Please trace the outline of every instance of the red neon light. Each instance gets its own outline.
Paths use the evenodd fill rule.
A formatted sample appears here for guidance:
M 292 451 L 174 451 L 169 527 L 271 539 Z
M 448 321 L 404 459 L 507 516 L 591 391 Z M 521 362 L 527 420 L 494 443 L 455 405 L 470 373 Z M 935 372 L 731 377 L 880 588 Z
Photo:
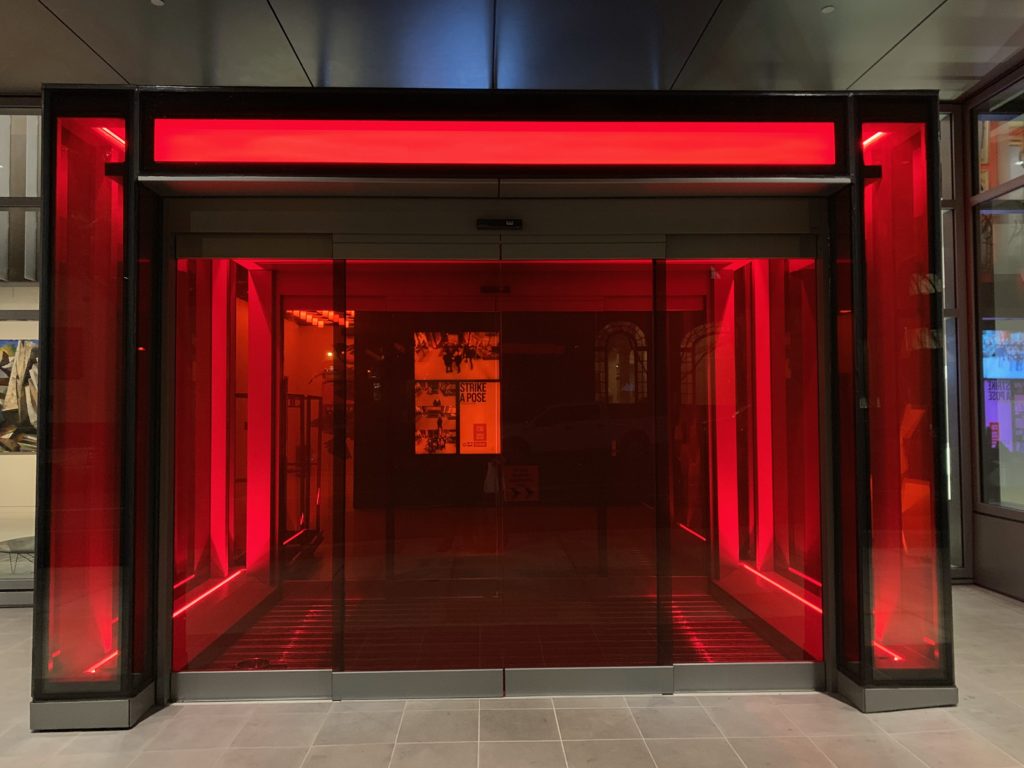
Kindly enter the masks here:
M 891 656 L 892 660 L 896 662 L 902 661 L 904 659 L 902 657 L 890 649 L 883 645 L 877 641 L 873 641 L 873 646 L 887 655 Z
M 792 567 L 788 567 L 788 571 L 802 579 L 820 588 L 823 586 L 821 582 L 802 572 Z
M 707 542 L 707 538 L 696 531 L 692 529 L 681 523 L 677 523 L 678 527 L 695 537 L 703 542 Z
M 870 136 L 862 142 L 862 147 L 865 148 L 869 147 L 869 146 L 882 138 L 887 135 L 886 132 L 878 131 Z
M 119 654 L 119 650 L 115 650 L 91 666 L 84 670 L 86 674 L 94 675 L 103 666 L 116 658 Z
M 282 542 L 282 546 L 286 545 L 297 538 L 301 535 L 306 532 L 306 529 L 302 529 L 297 532 L 284 541 Z
M 243 568 L 234 572 L 184 605 L 179 608 L 172 613 L 172 618 L 176 618 L 184 613 L 195 605 L 227 584 L 242 574 L 246 570 Z
M 835 128 L 832 122 L 651 122 L 362 120 L 219 119 L 161 118 L 154 120 L 154 160 L 158 162 L 215 163 L 384 165 L 691 166 L 711 165 L 824 166 L 835 164 Z
M 816 605 L 805 598 L 764 574 L 751 567 L 751 566 L 743 562 L 742 566 L 757 577 L 765 581 L 785 593 L 796 599 L 816 612 L 822 614 L 822 608 Z
M 100 134 L 106 138 L 111 140 L 117 144 L 121 149 L 126 148 L 126 140 L 108 127 L 101 126 L 94 129 Z
M 178 582 L 173 585 L 172 590 L 175 590 L 191 581 L 196 577 L 195 572 L 182 580 Z

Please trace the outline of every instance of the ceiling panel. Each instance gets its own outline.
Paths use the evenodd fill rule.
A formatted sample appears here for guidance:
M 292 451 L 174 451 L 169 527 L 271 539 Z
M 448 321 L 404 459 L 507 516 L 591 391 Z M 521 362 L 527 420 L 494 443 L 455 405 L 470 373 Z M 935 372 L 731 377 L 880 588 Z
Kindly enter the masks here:
M 823 0 L 819 2 L 804 0 L 724 0 L 681 75 L 676 85 L 679 89 L 823 90 L 845 90 L 908 32 L 940 4 L 941 0 Z M 836 10 L 824 15 L 820 10 L 828 2 Z
M 336 87 L 489 88 L 491 80 L 492 36 L 492 0 L 288 0 L 273 0 L 273 6 L 315 85 Z
M 1024 48 L 1024 0 L 949 0 L 860 79 L 854 84 L 857 89 L 938 89 L 942 98 L 955 99 L 1002 62 Z
M 103 0 L 102 4 L 77 0 L 44 0 L 45 4 L 133 84 L 309 86 L 308 82 L 266 0 L 166 0 L 166 6 L 156 7 L 146 0 Z
M 98 84 L 124 83 L 121 78 L 44 7 L 33 1 L 25 0 L 0 0 L 0 16 L 4 21 L 6 31 L 0 34 L 0 93 L 38 93 L 42 83 L 55 83 L 68 82 Z
M 695 0 L 688 2 L 673 0 L 591 0 L 583 6 L 576 0 L 498 0 L 497 38 L 498 88 L 583 89 L 657 89 L 669 87 L 714 10 L 717 0 Z

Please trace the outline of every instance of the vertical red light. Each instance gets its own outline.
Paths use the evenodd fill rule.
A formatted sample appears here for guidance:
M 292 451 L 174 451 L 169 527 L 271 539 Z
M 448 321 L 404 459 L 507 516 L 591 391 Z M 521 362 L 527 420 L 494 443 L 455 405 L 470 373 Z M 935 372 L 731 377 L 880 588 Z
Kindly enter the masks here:
M 110 165 L 125 162 L 124 121 L 119 119 L 59 118 L 57 122 L 52 260 L 49 278 L 49 337 L 50 369 L 46 383 L 47 447 L 42 463 L 48 479 L 45 502 L 49 521 L 49 538 L 46 657 L 50 659 L 42 683 L 86 683 L 117 687 L 123 658 L 118 647 L 118 621 L 120 609 L 122 481 L 124 290 L 124 179 Z

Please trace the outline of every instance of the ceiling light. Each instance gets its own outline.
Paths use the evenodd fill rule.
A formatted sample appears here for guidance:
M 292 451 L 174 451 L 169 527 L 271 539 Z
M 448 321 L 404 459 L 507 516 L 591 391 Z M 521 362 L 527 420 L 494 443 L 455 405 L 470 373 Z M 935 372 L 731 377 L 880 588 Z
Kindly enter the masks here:
M 165 0 L 150 0 L 151 4 L 156 7 L 163 7 L 165 4 Z
M 837 8 L 833 5 L 826 5 L 821 8 L 821 13 L 825 15 L 832 14 Z M 158 0 L 150 0 L 156 4 Z M 159 3 L 162 4 L 162 1 Z

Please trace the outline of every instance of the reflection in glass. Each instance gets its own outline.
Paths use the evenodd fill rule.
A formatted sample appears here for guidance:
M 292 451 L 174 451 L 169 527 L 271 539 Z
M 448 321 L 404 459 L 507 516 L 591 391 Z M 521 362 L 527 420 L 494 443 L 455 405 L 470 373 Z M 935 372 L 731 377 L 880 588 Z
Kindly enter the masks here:
M 1024 89 L 1019 88 L 1015 90 L 1004 92 L 994 97 L 975 111 L 977 145 L 976 190 L 982 192 L 1024 175 Z
M 978 310 L 981 358 L 981 468 L 983 501 L 1024 510 L 1024 282 L 1020 279 L 1024 271 L 1024 190 L 1019 190 L 980 205 L 976 212 Z

